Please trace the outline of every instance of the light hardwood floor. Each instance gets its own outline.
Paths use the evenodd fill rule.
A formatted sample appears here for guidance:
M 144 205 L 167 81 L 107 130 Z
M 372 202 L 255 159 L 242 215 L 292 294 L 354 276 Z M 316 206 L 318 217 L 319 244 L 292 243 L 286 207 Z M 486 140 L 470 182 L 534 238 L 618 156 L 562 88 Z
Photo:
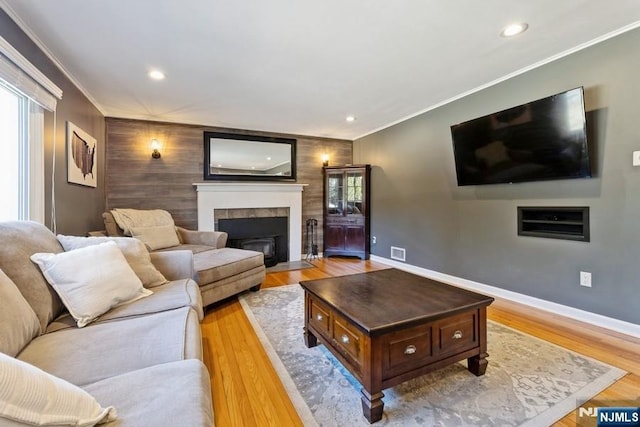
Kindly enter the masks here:
M 216 426 L 298 426 L 302 424 L 296 412 L 244 312 L 236 297 L 208 308 L 202 326 L 205 363 L 210 373 Z M 505 300 L 496 300 L 489 308 L 488 317 L 493 320 L 559 345 L 626 370 L 628 374 L 594 398 L 599 401 L 616 400 L 640 400 L 640 339 L 627 336 Z M 314 261 L 316 268 L 268 274 L 263 288 L 285 285 L 307 280 L 371 271 L 389 267 L 379 263 L 342 258 L 331 258 Z M 555 424 L 559 426 L 575 426 L 577 420 L 574 411 Z

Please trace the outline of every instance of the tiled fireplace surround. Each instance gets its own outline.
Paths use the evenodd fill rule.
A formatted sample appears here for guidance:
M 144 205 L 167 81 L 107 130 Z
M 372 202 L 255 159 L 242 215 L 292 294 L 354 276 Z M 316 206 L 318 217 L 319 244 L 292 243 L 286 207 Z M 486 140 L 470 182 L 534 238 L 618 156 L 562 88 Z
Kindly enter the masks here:
M 217 231 L 218 227 L 218 220 L 223 219 L 257 218 L 276 217 L 285 217 L 289 218 L 290 214 L 290 209 L 287 207 L 275 207 L 271 208 L 230 208 L 214 209 L 214 226 Z
M 269 183 L 241 183 L 210 182 L 193 184 L 197 187 L 198 225 L 198 230 L 218 230 L 218 219 L 240 218 L 289 217 L 289 261 L 300 261 L 302 254 L 302 192 L 305 184 Z

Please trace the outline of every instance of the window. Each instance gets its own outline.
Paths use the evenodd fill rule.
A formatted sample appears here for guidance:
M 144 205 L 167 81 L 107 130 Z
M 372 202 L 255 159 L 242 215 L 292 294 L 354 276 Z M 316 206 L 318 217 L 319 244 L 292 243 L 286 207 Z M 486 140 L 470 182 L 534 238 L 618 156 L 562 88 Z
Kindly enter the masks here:
M 28 154 L 28 143 L 26 130 L 27 116 L 25 109 L 26 101 L 25 97 L 7 87 L 0 85 L 0 180 L 3 184 L 0 193 L 0 221 L 29 219 L 28 212 L 28 173 L 25 169 L 28 165 L 24 164 Z

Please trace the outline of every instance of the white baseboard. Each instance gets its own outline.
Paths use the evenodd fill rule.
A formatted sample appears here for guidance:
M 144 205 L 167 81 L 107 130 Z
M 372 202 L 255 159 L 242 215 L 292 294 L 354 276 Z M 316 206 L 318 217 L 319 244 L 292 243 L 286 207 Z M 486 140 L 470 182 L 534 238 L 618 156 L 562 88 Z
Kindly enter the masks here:
M 635 337 L 640 338 L 640 325 L 616 319 L 568 306 L 496 287 L 447 274 L 411 265 L 371 254 L 371 260 L 425 277 L 474 291 L 480 292 L 488 295 L 513 301 L 542 310 L 547 311 L 590 324 Z

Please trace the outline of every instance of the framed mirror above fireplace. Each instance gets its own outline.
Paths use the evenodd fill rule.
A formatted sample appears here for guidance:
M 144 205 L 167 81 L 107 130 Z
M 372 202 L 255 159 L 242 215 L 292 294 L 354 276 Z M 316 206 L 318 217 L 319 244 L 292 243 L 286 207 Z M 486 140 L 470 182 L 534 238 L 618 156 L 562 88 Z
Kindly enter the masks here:
M 204 180 L 236 181 L 296 181 L 296 139 L 216 132 L 204 132 Z

